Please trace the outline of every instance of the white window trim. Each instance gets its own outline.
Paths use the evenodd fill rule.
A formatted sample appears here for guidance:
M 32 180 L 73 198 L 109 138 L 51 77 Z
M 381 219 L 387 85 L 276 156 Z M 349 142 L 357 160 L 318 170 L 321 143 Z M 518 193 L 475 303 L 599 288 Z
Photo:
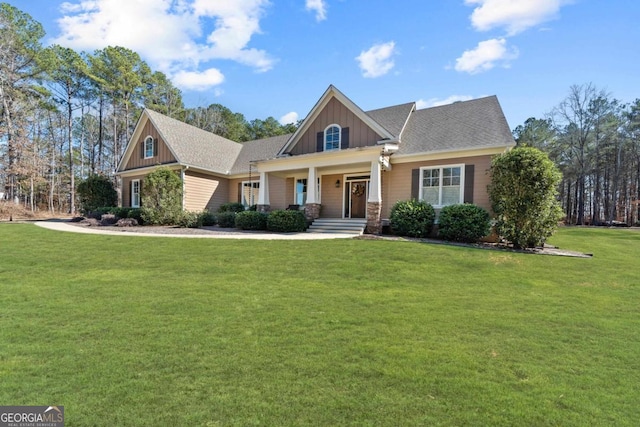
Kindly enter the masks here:
M 144 140 L 144 159 L 148 159 L 154 157 L 153 154 L 154 154 L 156 141 L 151 135 L 148 135 Z M 147 156 L 147 142 L 150 138 L 151 142 L 151 156 Z
M 323 133 L 323 151 L 336 151 L 341 150 L 342 138 L 342 128 L 340 125 L 333 123 L 335 124 L 331 124 L 326 127 Z M 333 127 L 337 127 L 338 129 L 338 147 L 336 148 L 327 149 L 326 147 L 327 141 L 327 131 Z
M 132 180 L 131 181 L 130 187 L 131 195 L 131 207 L 134 208 L 139 208 L 141 203 L 141 198 L 140 194 L 141 192 L 140 183 L 140 179 L 134 179 Z M 138 191 L 134 193 L 134 184 L 137 183 L 137 189 Z M 134 194 L 138 195 L 137 196 L 137 203 L 136 203 L 134 198 Z
M 260 180 L 252 180 L 250 181 L 242 181 L 241 188 L 241 201 L 247 210 L 252 206 L 257 204 L 258 197 L 260 188 Z M 251 187 L 249 198 L 249 205 L 244 205 L 244 192 L 245 184 L 254 184 L 258 186 L 251 185 L 250 189 Z M 257 192 L 252 191 L 255 187 L 259 191 Z
M 443 175 L 442 170 L 445 168 L 453 168 L 457 167 L 460 168 L 460 192 L 459 199 L 458 203 L 464 203 L 465 177 L 465 164 L 450 164 L 448 165 L 443 165 L 425 166 L 420 168 L 419 183 L 419 199 L 424 201 L 423 194 L 423 175 L 425 170 L 439 169 L 439 195 L 438 199 L 440 203 L 432 206 L 437 209 L 447 206 L 441 204 L 442 200 L 442 187 Z

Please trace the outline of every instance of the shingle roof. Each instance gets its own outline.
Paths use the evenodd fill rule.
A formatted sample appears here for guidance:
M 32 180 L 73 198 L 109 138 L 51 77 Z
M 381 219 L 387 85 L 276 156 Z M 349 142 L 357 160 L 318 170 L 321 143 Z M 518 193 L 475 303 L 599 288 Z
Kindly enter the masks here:
M 415 103 L 410 103 L 368 111 L 367 115 L 400 140 L 398 155 L 408 155 L 422 153 L 491 147 L 511 146 L 515 143 L 501 108 L 495 95 L 482 98 L 419 110 L 415 110 Z M 292 134 L 246 142 L 242 144 L 230 140 L 147 109 L 146 113 L 176 157 L 179 163 L 222 174 L 239 174 L 249 172 L 250 161 L 265 160 L 275 158 L 277 154 L 291 138 Z
M 482 98 L 419 110 L 412 114 L 402 135 L 399 146 L 398 155 L 488 147 L 511 146 L 515 144 L 503 112 L 495 96 Z
M 150 119 L 176 157 L 178 163 L 192 166 L 215 172 L 224 174 L 231 170 L 242 149 L 242 145 L 212 133 L 187 124 L 148 109 L 146 111 Z
M 415 107 L 415 103 L 413 102 L 369 111 L 365 113 L 370 117 L 386 129 L 397 138 L 399 137 L 411 113 Z
M 234 165 L 231 170 L 231 174 L 244 173 L 249 172 L 249 162 L 257 160 L 262 160 L 274 158 L 276 155 L 289 139 L 293 135 L 291 134 L 284 135 L 246 142 L 242 144 L 242 148 L 238 157 Z

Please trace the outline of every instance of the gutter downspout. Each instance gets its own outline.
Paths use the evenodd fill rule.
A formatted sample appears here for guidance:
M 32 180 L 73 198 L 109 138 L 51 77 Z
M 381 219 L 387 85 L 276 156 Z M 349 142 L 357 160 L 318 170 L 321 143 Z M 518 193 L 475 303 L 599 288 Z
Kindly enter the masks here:
M 184 212 L 185 208 L 185 191 L 186 187 L 185 180 L 185 173 L 189 167 L 188 165 L 181 168 L 182 193 L 182 209 Z

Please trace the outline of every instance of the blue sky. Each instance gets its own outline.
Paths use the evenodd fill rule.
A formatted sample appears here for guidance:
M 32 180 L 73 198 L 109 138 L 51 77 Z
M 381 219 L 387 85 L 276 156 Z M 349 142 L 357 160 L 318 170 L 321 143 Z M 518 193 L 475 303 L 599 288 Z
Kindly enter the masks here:
M 250 119 L 272 116 L 284 122 L 304 117 L 331 83 L 366 111 L 412 101 L 423 107 L 497 94 L 512 130 L 529 117 L 542 117 L 567 96 L 570 85 L 590 82 L 626 103 L 640 97 L 638 81 L 640 74 L 640 2 L 632 0 L 192 0 L 8 0 L 10 4 L 30 14 L 46 28 L 46 44 L 56 43 L 86 52 L 116 44 L 135 50 L 156 70 L 164 71 L 183 92 L 185 104 L 190 107 L 220 103 Z

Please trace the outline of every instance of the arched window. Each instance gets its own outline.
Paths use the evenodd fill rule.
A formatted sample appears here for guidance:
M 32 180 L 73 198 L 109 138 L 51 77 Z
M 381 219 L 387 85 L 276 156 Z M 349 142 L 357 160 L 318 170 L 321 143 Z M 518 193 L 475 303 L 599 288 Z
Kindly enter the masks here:
M 324 132 L 324 151 L 336 150 L 340 149 L 341 145 L 341 129 L 339 125 L 333 124 L 327 127 Z
M 147 136 L 144 141 L 144 157 L 145 159 L 149 158 L 154 157 L 155 151 L 155 142 L 152 136 Z

